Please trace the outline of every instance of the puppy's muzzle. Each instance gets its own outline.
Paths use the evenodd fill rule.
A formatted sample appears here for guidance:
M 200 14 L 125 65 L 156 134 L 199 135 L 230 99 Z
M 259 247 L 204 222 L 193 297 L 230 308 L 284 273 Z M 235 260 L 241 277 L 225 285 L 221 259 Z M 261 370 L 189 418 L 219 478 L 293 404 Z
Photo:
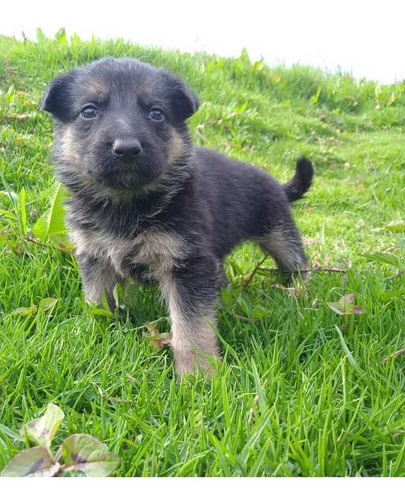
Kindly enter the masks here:
M 133 161 L 142 151 L 142 147 L 139 141 L 135 139 L 116 139 L 113 144 L 112 149 L 113 149 L 113 153 L 125 162 L 129 163 Z

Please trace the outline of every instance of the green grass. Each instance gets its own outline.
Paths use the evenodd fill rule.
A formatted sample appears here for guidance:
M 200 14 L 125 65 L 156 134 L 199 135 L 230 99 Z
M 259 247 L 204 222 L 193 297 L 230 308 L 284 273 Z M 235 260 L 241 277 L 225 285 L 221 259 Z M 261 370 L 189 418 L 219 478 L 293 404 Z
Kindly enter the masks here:
M 63 34 L 54 40 L 41 40 L 39 44 L 0 37 L 0 166 L 4 185 L 0 189 L 26 193 L 25 205 L 0 193 L 0 303 L 0 470 L 22 447 L 9 430 L 18 431 L 24 422 L 42 414 L 48 402 L 56 402 L 67 414 L 55 444 L 73 432 L 92 433 L 123 458 L 119 476 L 405 476 L 404 356 L 393 357 L 383 364 L 379 361 L 404 347 L 404 275 L 388 280 L 405 266 L 403 232 L 388 230 L 387 225 L 405 215 L 405 85 L 381 86 L 369 81 L 355 81 L 345 75 L 329 75 L 308 67 L 268 68 L 250 61 L 245 53 L 238 60 L 145 48 L 118 41 L 82 43 L 76 36 L 67 44 Z M 246 289 L 242 285 L 262 254 L 248 243 L 233 251 L 227 271 L 231 282 L 218 308 L 223 362 L 210 382 L 198 376 L 182 382 L 175 381 L 170 350 L 154 351 L 144 324 L 153 320 L 162 333 L 170 327 L 157 290 L 140 287 L 133 297 L 133 306 L 118 318 L 94 317 L 85 307 L 75 257 L 49 246 L 28 242 L 33 224 L 48 207 L 53 178 L 49 157 L 52 135 L 51 119 L 38 110 L 38 102 L 50 79 L 63 70 L 105 55 L 132 56 L 167 68 L 184 78 L 201 99 L 201 108 L 189 122 L 195 142 L 261 166 L 283 182 L 292 176 L 296 158 L 303 153 L 313 159 L 317 177 L 309 195 L 295 205 L 294 213 L 312 263 L 348 268 L 346 273 L 317 272 L 304 284 L 288 290 L 275 286 L 278 276 L 260 271 Z M 364 314 L 342 318 L 326 305 L 352 292 Z M 36 305 L 45 297 L 59 298 L 55 308 L 23 316 L 14 314 L 15 309 Z M 362 253 L 388 252 L 399 260 L 392 265 L 367 260 Z M 259 320 L 242 321 L 237 315 Z

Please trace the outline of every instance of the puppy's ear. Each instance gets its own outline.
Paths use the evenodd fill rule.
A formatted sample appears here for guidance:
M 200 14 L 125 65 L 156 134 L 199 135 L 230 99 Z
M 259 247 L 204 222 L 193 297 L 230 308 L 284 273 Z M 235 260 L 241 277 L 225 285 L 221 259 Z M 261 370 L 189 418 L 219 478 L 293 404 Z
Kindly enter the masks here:
M 186 85 L 183 81 L 169 73 L 165 73 L 167 78 L 170 90 L 170 97 L 173 114 L 180 120 L 185 120 L 194 114 L 199 109 L 199 101 L 197 97 Z
M 68 117 L 70 96 L 69 98 L 69 90 L 75 78 L 75 73 L 73 70 L 72 72 L 61 75 L 52 80 L 46 92 L 40 102 L 40 107 L 41 109 L 50 113 L 62 121 Z

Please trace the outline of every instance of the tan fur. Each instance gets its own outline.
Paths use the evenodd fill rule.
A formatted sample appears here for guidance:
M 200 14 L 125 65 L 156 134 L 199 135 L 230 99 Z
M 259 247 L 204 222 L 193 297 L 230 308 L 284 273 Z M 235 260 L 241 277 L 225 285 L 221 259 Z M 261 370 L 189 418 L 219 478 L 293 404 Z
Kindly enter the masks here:
M 105 291 L 107 300 L 112 300 L 112 296 L 114 288 L 117 283 L 123 284 L 124 280 L 119 276 L 116 273 L 112 267 L 108 265 L 108 263 L 102 261 L 93 267 L 93 280 L 83 281 L 85 298 L 86 302 L 91 303 L 102 304 L 102 299 L 103 291 Z
M 216 323 L 214 310 L 204 311 L 195 311 L 192 313 L 184 314 L 180 306 L 180 299 L 176 284 L 172 277 L 168 272 L 161 276 L 160 282 L 162 287 L 162 292 L 167 303 L 170 314 L 172 335 L 171 346 L 173 351 L 176 373 L 180 375 L 194 372 L 199 369 L 205 372 L 212 373 L 214 366 L 214 360 L 219 358 L 219 352 L 215 333 Z
M 269 234 L 267 238 L 257 241 L 266 253 L 270 253 L 275 260 L 279 263 L 282 263 L 283 270 L 288 271 L 297 271 L 301 268 L 299 267 L 306 268 L 306 262 L 302 260 L 299 246 L 295 247 L 291 239 L 288 239 L 282 230 L 274 230 Z
M 172 268 L 174 260 L 183 255 L 182 250 L 183 245 L 181 239 L 168 233 L 152 229 L 143 232 L 134 239 L 112 237 L 101 232 L 82 230 L 79 231 L 74 229 L 71 232 L 72 239 L 76 246 L 78 254 L 84 253 L 97 259 L 112 267 L 119 276 L 126 277 L 127 273 L 123 266 L 123 261 L 129 257 L 133 264 L 143 264 L 150 267 L 157 279 L 162 273 L 167 272 Z
M 75 142 L 73 130 L 74 129 L 66 127 L 63 136 L 61 143 L 61 152 L 62 160 L 69 163 L 74 167 L 80 162 L 80 157 L 76 151 L 75 146 Z
M 107 99 L 109 93 L 109 89 L 105 81 L 101 80 L 92 79 L 92 80 L 88 82 L 87 81 L 85 85 L 87 90 L 91 93 L 97 94 L 98 98 L 103 101 Z
M 182 137 L 173 129 L 172 133 L 171 142 L 170 152 L 170 156 L 168 160 L 168 165 L 170 166 L 174 165 L 176 161 L 184 155 L 184 141 Z

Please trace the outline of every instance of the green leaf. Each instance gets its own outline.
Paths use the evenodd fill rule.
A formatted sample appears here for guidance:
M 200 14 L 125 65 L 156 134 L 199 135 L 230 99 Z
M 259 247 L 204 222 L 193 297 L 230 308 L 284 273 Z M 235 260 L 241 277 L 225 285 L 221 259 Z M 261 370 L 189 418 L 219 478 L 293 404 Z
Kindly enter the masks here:
M 63 204 L 67 197 L 65 190 L 60 182 L 59 184 L 56 184 L 53 195 L 51 199 L 51 203 L 50 212 L 48 218 L 48 234 L 63 234 L 67 232 L 67 229 L 64 222 L 65 216 L 65 210 Z
M 33 420 L 27 423 L 23 428 L 22 432 L 25 432 L 30 440 L 38 445 L 47 447 L 49 450 L 52 440 L 64 417 L 64 413 L 56 404 L 49 404 L 45 413 L 42 417 Z
M 33 228 L 33 232 L 36 237 L 42 241 L 46 240 L 48 236 L 65 234 L 67 231 L 64 221 L 65 217 L 65 211 L 63 203 L 66 198 L 66 193 L 63 187 L 60 183 L 55 184 L 55 185 L 51 200 L 50 208 L 39 218 Z
M 49 297 L 51 298 L 42 298 L 39 304 L 39 309 L 45 311 L 46 311 L 54 307 L 58 300 L 57 298 L 53 298 Z
M 398 259 L 395 255 L 387 253 L 377 252 L 376 253 L 368 254 L 362 254 L 362 256 L 369 260 L 373 262 L 378 262 L 391 265 L 395 267 L 399 267 L 399 263 Z
M 11 314 L 13 315 L 20 316 L 26 316 L 34 313 L 37 311 L 37 307 L 33 304 L 29 307 L 23 307 L 15 309 Z
M 46 220 L 47 216 L 47 212 L 45 212 L 36 222 L 32 229 L 33 234 L 40 240 L 44 242 L 47 238 L 48 233 Z
M 13 458 L 1 473 L 1 477 L 49 477 L 54 476 L 59 472 L 60 465 L 54 461 L 48 450 L 42 446 L 38 446 L 21 452 Z
M 154 349 L 158 350 L 162 348 L 166 345 L 170 344 L 172 337 L 170 333 L 160 333 L 158 329 L 154 325 L 150 323 L 145 323 L 145 326 L 148 332 L 151 343 Z
M 63 467 L 65 472 L 70 472 L 74 470 L 82 471 L 86 476 L 99 477 L 109 476 L 119 468 L 120 464 L 120 458 L 108 450 L 107 446 L 90 435 L 82 434 L 74 434 L 67 438 L 62 444 L 57 455 L 57 459 L 63 459 L 64 464 Z
M 354 304 L 354 294 L 347 294 L 341 298 L 338 302 L 333 302 L 327 303 L 328 307 L 335 312 L 340 315 L 344 316 L 354 314 L 362 314 L 362 309 L 358 306 Z
M 336 313 L 340 315 L 344 315 L 348 313 L 345 313 L 339 303 L 340 302 L 330 302 L 332 303 L 327 303 L 328 307 Z

